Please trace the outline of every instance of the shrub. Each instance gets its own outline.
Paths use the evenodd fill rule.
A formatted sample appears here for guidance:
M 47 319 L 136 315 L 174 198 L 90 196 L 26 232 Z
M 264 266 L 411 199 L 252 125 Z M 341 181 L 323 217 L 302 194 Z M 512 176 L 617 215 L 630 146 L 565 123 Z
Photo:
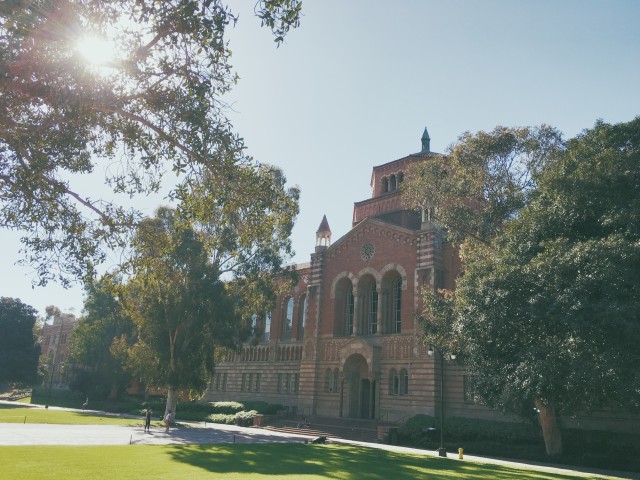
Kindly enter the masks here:
M 260 401 L 255 401 L 253 402 L 245 402 L 245 410 L 254 410 L 263 415 L 275 415 L 279 411 L 283 410 L 285 407 L 280 404 L 270 404 L 266 402 Z
M 209 404 L 213 407 L 214 413 L 229 414 L 234 414 L 245 409 L 245 405 L 241 403 L 237 402 L 213 402 Z
M 451 453 L 462 447 L 468 454 L 520 459 L 542 462 L 554 462 L 598 468 L 635 471 L 640 471 L 640 438 L 639 434 L 586 430 L 562 429 L 564 453 L 557 458 L 549 458 L 546 454 L 540 427 L 530 422 L 504 422 L 475 419 L 449 417 L 445 419 L 444 446 Z M 439 419 L 425 415 L 415 415 L 398 429 L 399 444 L 434 450 L 440 446 Z
M 235 423 L 235 414 L 222 414 L 218 413 L 216 414 L 212 414 L 207 417 L 206 421 L 212 423 L 226 424 L 230 424 L 230 425 Z
M 259 413 L 255 410 L 251 410 L 249 411 L 242 411 L 238 412 L 235 416 L 234 423 L 239 426 L 248 426 L 252 425 L 253 421 L 253 417 L 254 417 Z

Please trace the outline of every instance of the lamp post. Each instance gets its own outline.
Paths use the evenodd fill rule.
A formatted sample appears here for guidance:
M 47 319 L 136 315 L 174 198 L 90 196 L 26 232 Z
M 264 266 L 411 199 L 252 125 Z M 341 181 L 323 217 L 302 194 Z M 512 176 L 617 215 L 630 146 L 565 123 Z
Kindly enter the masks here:
M 438 449 L 438 455 L 442 457 L 447 457 L 446 450 L 443 444 L 444 420 L 444 363 L 445 357 L 441 349 L 437 347 L 429 346 L 428 353 L 429 357 L 434 355 L 434 348 L 437 352 L 440 357 L 440 446 Z M 450 357 L 453 361 L 456 357 L 456 354 L 450 354 Z

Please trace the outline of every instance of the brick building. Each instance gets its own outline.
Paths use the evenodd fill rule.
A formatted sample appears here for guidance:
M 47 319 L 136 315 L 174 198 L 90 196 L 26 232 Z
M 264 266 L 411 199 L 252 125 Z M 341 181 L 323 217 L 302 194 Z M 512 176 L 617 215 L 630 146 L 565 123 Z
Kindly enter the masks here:
M 255 317 L 256 338 L 244 346 L 241 352 L 228 354 L 224 362 L 219 363 L 204 400 L 259 400 L 286 405 L 300 414 L 379 420 L 385 422 L 399 422 L 416 414 L 503 419 L 516 419 L 475 403 L 473 384 L 463 365 L 450 358 L 443 358 L 421 342 L 421 329 L 414 316 L 420 308 L 422 287 L 452 289 L 461 267 L 457 253 L 425 214 L 403 209 L 399 188 L 408 166 L 432 157 L 429 136 L 425 128 L 420 152 L 374 167 L 371 176 L 372 197 L 354 204 L 352 229 L 333 243 L 328 221 L 324 216 L 316 234 L 316 246 L 309 263 L 297 265 L 299 280 L 294 289 L 279 297 L 274 310 Z M 634 431 L 640 424 L 640 416 L 621 412 L 603 411 L 562 420 L 568 426 Z
M 67 377 L 65 373 L 65 364 L 69 354 L 69 344 L 72 332 L 77 324 L 78 320 L 73 314 L 60 313 L 53 316 L 53 324 L 45 323 L 42 330 L 42 355 L 46 358 L 49 374 L 43 381 L 44 384 L 53 388 L 67 388 Z
M 473 403 L 473 393 L 460 365 L 447 358 L 442 369 L 439 355 L 429 355 L 428 347 L 421 342 L 414 314 L 420 302 L 420 289 L 425 285 L 435 288 L 451 287 L 460 267 L 458 256 L 433 224 L 416 212 L 402 208 L 399 188 L 408 165 L 431 157 L 429 136 L 425 128 L 420 152 L 373 168 L 371 179 L 372 197 L 354 204 L 352 229 L 333 243 L 328 221 L 324 216 L 316 234 L 316 246 L 308 264 L 297 265 L 299 280 L 294 289 L 279 297 L 275 309 L 255 317 L 256 342 L 247 343 L 240 353 L 231 353 L 217 368 L 206 396 L 206 400 L 263 400 L 289 406 L 302 414 L 396 421 L 416 413 L 439 414 L 440 408 L 440 372 L 444 371 L 446 415 L 485 414 L 489 411 Z

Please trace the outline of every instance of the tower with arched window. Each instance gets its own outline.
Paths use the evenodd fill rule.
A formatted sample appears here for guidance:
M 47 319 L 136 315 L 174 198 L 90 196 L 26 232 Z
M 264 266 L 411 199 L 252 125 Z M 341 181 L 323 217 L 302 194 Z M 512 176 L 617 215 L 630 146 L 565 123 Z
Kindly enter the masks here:
M 403 208 L 401 193 L 406 170 L 414 163 L 428 161 L 432 154 L 427 129 L 422 134 L 420 151 L 373 167 L 370 181 L 372 196 L 353 204 L 352 228 L 334 241 L 327 217 L 323 217 L 317 230 L 315 247 L 311 251 L 309 263 L 296 265 L 298 283 L 286 291 L 282 291 L 274 302 L 255 313 L 251 320 L 253 336 L 246 346 L 247 354 L 230 352 L 217 367 L 216 375 L 207 394 L 207 400 L 259 400 L 286 405 L 302 414 L 391 421 L 415 413 L 435 414 L 439 408 L 437 363 L 423 344 L 415 317 L 422 288 L 452 287 L 459 268 L 459 262 L 456 252 L 432 223 L 423 221 L 421 213 Z M 461 367 L 452 364 L 448 370 L 448 399 L 451 411 L 479 408 L 464 399 Z

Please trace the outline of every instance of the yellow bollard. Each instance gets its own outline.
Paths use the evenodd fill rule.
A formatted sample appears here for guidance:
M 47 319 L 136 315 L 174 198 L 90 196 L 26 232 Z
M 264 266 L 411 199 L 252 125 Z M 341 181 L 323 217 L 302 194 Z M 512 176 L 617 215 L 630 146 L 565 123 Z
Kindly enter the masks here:
M 458 450 L 459 454 L 459 459 L 463 459 L 463 448 L 459 448 Z

